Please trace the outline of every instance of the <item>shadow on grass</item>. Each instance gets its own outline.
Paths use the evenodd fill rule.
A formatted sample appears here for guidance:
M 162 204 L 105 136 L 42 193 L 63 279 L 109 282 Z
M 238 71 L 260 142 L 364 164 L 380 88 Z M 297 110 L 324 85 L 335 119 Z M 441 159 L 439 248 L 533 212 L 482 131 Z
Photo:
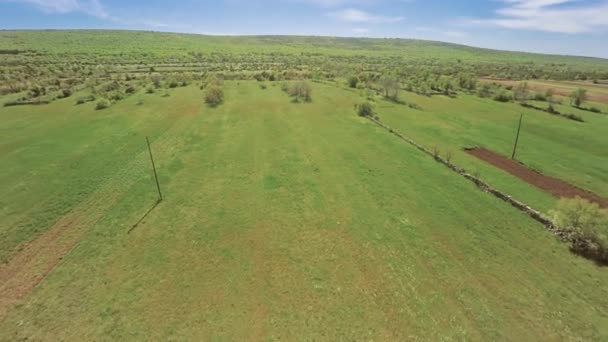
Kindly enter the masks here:
M 128 230 L 127 234 L 130 234 L 138 225 L 142 223 L 149 214 L 163 201 L 160 199 L 158 199 L 155 203 L 132 227 Z

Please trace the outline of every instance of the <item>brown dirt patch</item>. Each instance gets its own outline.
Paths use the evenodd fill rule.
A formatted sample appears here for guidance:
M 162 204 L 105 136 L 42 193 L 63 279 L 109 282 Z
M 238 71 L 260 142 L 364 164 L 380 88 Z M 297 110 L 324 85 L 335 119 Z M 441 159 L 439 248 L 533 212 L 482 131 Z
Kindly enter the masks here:
M 517 177 L 529 184 L 549 193 L 558 198 L 566 197 L 567 198 L 573 198 L 577 196 L 599 204 L 602 208 L 608 208 L 608 199 L 601 197 L 596 194 L 590 192 L 576 187 L 559 179 L 547 176 L 529 168 L 520 163 L 486 149 L 480 148 L 467 149 L 466 152 L 490 164 L 507 172 L 512 175 Z
M 51 272 L 62 259 L 75 245 L 82 235 L 83 230 L 74 228 L 79 227 L 79 217 L 74 215 L 68 215 L 59 221 L 42 236 L 28 244 L 7 263 L 0 264 L 0 321 L 4 318 L 10 309 L 31 293 L 36 286 Z

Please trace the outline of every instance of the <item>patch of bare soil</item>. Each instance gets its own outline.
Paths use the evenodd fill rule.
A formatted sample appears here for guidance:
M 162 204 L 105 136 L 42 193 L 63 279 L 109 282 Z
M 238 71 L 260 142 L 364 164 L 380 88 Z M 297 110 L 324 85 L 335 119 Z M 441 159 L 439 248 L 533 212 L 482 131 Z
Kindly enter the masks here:
M 547 176 L 529 168 L 520 163 L 486 149 L 480 148 L 467 149 L 466 152 L 490 164 L 507 172 L 512 175 L 517 177 L 529 184 L 549 193 L 558 198 L 566 197 L 567 198 L 573 198 L 577 196 L 598 204 L 604 208 L 608 208 L 608 199 L 602 197 L 593 193 L 574 186 L 559 179 Z
M 40 237 L 24 246 L 9 262 L 0 264 L 0 320 L 2 320 L 10 309 L 30 294 L 33 290 L 55 267 L 80 239 L 83 230 L 77 228 L 79 224 L 79 217 L 74 215 L 67 215 Z

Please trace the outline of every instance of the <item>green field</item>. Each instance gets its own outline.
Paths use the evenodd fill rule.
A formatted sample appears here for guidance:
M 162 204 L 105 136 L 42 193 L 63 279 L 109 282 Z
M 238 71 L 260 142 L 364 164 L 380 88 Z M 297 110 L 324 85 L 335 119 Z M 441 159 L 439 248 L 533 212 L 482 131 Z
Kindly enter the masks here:
M 293 104 L 277 85 L 262 91 L 255 82 L 226 82 L 226 103 L 214 110 L 202 105 L 201 91 L 193 87 L 180 88 L 166 98 L 140 93 L 102 112 L 86 107 L 74 107 L 71 100 L 60 100 L 43 107 L 15 107 L 2 110 L 3 129 L 2 184 L 12 202 L 5 204 L 3 237 L 20 236 L 9 227 L 42 227 L 63 215 L 83 217 L 73 227 L 84 230 L 80 243 L 24 302 L 11 310 L 0 326 L 2 339 L 294 339 L 476 339 L 480 340 L 603 339 L 608 337 L 607 273 L 587 260 L 573 256 L 566 247 L 523 214 L 486 194 L 429 158 L 353 113 L 358 94 L 315 83 L 313 104 Z M 151 135 L 166 199 L 130 234 L 126 233 L 155 201 L 155 190 L 147 159 L 143 135 Z M 135 105 L 142 98 L 146 105 Z
M 370 121 L 358 116 L 354 106 L 369 101 L 382 122 L 442 156 L 452 154 L 452 161 L 497 188 L 547 215 L 559 200 L 463 152 L 464 147 L 480 146 L 510 156 L 520 113 L 525 113 L 517 160 L 542 172 L 608 198 L 608 115 L 556 104 L 558 111 L 580 115 L 584 123 L 476 95 L 475 90 L 457 88 L 446 96 L 435 90 L 425 96 L 405 89 L 409 85 L 461 77 L 482 77 L 485 71 L 517 77 L 540 72 L 584 73 L 590 77 L 608 72 L 607 60 L 502 52 L 421 41 L 292 37 L 222 37 L 105 31 L 0 32 L 0 37 L 1 103 L 0 143 L 0 341 L 37 340 L 378 340 L 382 341 L 425 340 L 529 341 L 533 340 L 608 341 L 608 275 L 606 268 L 572 253 L 565 244 L 528 216 L 488 193 Z M 383 99 L 379 74 L 404 66 L 423 75 L 391 73 L 400 87 L 399 102 Z M 282 88 L 304 78 L 312 88 L 312 102 L 295 103 Z M 212 79 L 223 87 L 224 101 L 215 108 L 204 103 Z M 155 207 L 157 192 L 145 138 L 150 138 L 164 199 Z M 346 81 L 355 71 L 366 85 L 353 89 Z M 103 100 L 109 108 L 94 109 Z M 93 94 L 91 102 L 75 104 Z

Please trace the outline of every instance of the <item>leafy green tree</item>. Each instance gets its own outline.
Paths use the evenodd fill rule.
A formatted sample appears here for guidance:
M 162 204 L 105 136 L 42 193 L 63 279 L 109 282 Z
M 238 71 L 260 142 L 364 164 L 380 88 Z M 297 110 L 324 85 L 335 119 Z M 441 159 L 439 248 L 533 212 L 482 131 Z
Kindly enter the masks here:
M 592 203 L 579 197 L 572 199 L 568 199 L 564 198 L 559 201 L 556 209 L 550 212 L 554 223 L 560 228 L 572 232 L 577 237 L 588 241 L 588 244 L 577 247 L 583 249 L 581 251 L 592 255 L 599 260 L 604 262 L 608 262 L 608 210 L 600 208 L 596 203 Z
M 571 104 L 578 108 L 580 108 L 583 103 L 588 99 L 587 94 L 587 90 L 582 88 L 579 88 L 573 92 L 570 96 L 571 100 Z

